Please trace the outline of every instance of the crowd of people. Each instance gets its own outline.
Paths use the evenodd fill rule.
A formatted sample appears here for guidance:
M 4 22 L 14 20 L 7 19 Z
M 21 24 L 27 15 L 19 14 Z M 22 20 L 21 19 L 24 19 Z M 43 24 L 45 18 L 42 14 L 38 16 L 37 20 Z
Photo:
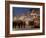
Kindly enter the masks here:
M 30 14 L 26 16 L 30 16 L 34 19 L 28 21 L 28 22 L 23 20 L 19 20 L 13 21 L 13 29 L 15 26 L 15 29 L 17 25 L 18 27 L 19 28 L 23 28 L 21 27 L 26 28 L 25 26 L 27 25 L 30 26 L 34 26 L 34 28 L 40 28 L 39 23 L 38 17 L 37 14 L 34 9 L 33 9 L 31 13 L 32 14 Z M 27 20 L 28 20 L 28 19 L 27 18 Z

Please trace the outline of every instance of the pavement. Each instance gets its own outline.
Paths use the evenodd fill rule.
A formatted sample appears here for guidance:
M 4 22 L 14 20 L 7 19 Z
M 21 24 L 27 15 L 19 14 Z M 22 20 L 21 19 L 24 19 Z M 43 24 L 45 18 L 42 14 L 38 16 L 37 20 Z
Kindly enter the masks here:
M 14 26 L 13 30 L 16 30 L 14 31 L 19 30 L 29 30 L 34 29 L 33 26 L 27 26 L 26 24 L 25 29 L 22 25 L 22 28 L 18 28 L 18 26 L 16 26 L 16 29 Z

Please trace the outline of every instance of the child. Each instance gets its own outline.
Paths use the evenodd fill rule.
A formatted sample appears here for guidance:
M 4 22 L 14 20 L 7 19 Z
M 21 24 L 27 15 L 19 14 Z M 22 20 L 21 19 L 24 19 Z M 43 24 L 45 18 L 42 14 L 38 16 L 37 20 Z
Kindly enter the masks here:
M 39 28 L 39 24 L 38 17 L 36 15 L 34 18 L 34 28 Z

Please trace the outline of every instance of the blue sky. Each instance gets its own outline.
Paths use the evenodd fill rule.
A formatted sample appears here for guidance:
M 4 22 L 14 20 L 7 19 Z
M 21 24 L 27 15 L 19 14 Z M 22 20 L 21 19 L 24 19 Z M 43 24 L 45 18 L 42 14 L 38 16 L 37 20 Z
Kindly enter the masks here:
M 29 10 L 31 13 L 32 9 L 39 10 L 39 8 L 25 8 L 17 7 L 13 7 L 13 16 L 18 15 L 22 15 L 20 14 L 27 13 Z

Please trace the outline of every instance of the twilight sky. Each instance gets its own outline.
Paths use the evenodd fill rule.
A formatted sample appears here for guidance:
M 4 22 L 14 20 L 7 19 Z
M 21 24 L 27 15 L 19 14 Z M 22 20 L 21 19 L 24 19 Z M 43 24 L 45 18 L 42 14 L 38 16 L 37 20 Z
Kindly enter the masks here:
M 35 10 L 39 10 L 39 8 L 25 8 L 17 7 L 13 7 L 13 16 L 20 15 L 24 13 L 28 13 L 26 12 L 30 11 L 30 14 L 33 9 Z

